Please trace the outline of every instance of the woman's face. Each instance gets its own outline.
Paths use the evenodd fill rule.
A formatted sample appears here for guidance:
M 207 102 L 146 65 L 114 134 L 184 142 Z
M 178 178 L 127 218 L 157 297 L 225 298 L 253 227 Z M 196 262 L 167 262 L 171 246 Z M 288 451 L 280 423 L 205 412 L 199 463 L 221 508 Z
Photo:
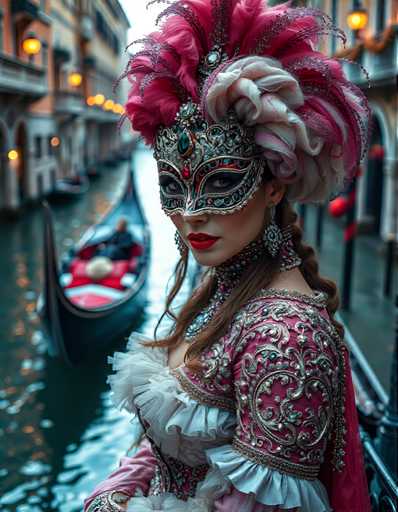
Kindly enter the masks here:
M 191 250 L 198 263 L 205 266 L 217 266 L 237 254 L 251 242 L 260 236 L 268 219 L 270 204 L 277 204 L 282 197 L 284 189 L 275 184 L 275 180 L 260 186 L 253 197 L 243 209 L 234 213 L 225 215 L 219 214 L 199 214 L 195 215 L 179 214 L 170 217 L 188 248 Z

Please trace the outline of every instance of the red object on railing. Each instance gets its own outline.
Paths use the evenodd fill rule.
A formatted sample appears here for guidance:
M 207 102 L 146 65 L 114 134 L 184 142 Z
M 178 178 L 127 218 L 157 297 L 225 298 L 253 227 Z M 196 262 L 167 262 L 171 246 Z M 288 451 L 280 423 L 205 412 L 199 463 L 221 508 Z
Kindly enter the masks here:
M 343 196 L 340 196 L 330 202 L 328 209 L 329 212 L 332 217 L 336 217 L 337 218 L 343 216 L 348 210 L 350 206 L 349 203 L 348 198 Z
M 369 152 L 369 158 L 372 159 L 381 159 L 383 158 L 385 153 L 384 148 L 381 144 L 374 144 L 370 147 Z

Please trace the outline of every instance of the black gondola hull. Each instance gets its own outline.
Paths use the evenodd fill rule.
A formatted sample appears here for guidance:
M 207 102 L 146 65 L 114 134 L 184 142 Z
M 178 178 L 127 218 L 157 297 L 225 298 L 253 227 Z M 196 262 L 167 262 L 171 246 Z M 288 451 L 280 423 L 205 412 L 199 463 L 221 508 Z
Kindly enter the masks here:
M 52 214 L 47 204 L 44 208 L 45 226 L 44 241 L 45 279 L 44 290 L 39 307 L 39 312 L 49 336 L 49 353 L 64 360 L 70 364 L 75 365 L 88 358 L 109 348 L 111 344 L 122 339 L 125 334 L 141 321 L 147 298 L 147 279 L 150 255 L 150 236 L 148 226 L 140 205 L 133 182 L 133 178 L 130 174 L 123 198 L 97 225 L 88 230 L 76 247 L 77 251 L 91 243 L 104 228 L 114 227 L 116 220 L 121 216 L 127 216 L 135 230 L 143 249 L 135 282 L 130 289 L 126 290 L 121 299 L 104 306 L 93 309 L 85 309 L 71 302 L 60 282 L 59 268 L 56 253 Z

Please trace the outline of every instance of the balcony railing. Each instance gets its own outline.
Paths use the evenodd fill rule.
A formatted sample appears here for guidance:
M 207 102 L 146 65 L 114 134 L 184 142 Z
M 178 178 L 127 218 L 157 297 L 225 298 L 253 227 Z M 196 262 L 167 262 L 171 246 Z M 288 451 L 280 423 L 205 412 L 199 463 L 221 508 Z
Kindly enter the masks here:
M 396 30 L 394 38 L 388 46 L 383 51 L 379 53 L 365 52 L 364 59 L 364 66 L 368 71 L 372 80 L 382 80 L 390 78 L 394 80 L 398 70 L 398 36 Z
M 0 53 L 0 92 L 14 94 L 22 94 L 35 99 L 42 97 L 48 94 L 48 85 L 46 71 L 44 68 L 39 68 L 16 58 L 6 55 Z
M 106 123 L 117 123 L 120 118 L 120 114 L 116 114 L 111 111 L 106 111 L 101 109 L 89 107 L 90 108 L 86 108 L 85 114 L 84 118 L 88 121 L 94 121 L 99 124 Z
M 362 54 L 357 60 L 358 63 L 362 64 L 368 73 L 371 82 L 395 82 L 395 78 L 398 70 L 398 42 L 397 29 L 395 29 L 395 33 L 392 40 L 384 50 L 378 53 L 372 52 L 365 49 L 362 50 Z M 363 85 L 367 83 L 366 76 L 359 66 L 352 64 L 344 64 L 347 75 L 350 80 L 359 85 Z
M 11 3 L 11 10 L 14 15 L 19 14 L 23 14 L 32 18 L 32 19 L 36 19 L 38 15 L 39 10 L 38 5 L 33 2 L 29 0 L 14 0 Z
M 80 115 L 84 113 L 85 107 L 84 98 L 81 93 L 78 93 L 70 91 L 57 91 L 55 94 L 54 110 L 56 114 L 65 115 Z

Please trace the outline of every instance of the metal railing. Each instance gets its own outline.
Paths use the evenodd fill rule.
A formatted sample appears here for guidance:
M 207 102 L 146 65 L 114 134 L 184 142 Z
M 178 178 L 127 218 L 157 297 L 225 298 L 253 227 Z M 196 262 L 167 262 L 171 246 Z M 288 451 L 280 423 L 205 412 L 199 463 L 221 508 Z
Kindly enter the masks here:
M 393 358 L 392 367 L 390 396 L 387 395 L 352 335 L 338 314 L 337 320 L 344 325 L 346 331 L 345 338 L 350 351 L 350 355 L 357 407 L 360 425 L 360 431 L 364 454 L 366 473 L 373 512 L 398 512 L 398 477 L 397 473 L 398 457 L 398 421 L 397 382 L 398 356 L 397 352 L 398 334 L 398 313 L 397 316 L 396 347 Z

